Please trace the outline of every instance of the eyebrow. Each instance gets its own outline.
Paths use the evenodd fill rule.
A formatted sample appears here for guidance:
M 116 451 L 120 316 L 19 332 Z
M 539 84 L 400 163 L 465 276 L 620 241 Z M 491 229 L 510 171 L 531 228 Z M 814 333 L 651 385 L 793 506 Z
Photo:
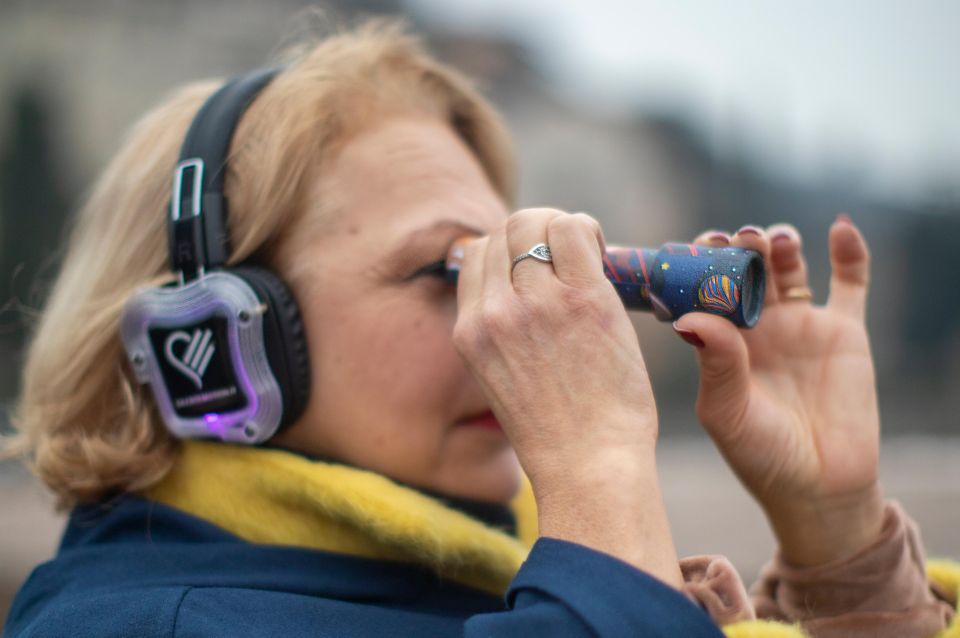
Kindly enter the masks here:
M 442 219 L 410 232 L 400 244 L 386 257 L 386 261 L 396 266 L 407 266 L 412 267 L 416 264 L 406 264 L 414 258 L 410 254 L 410 249 L 425 238 L 437 235 L 442 232 L 450 234 L 457 230 L 462 235 L 471 234 L 481 237 L 485 232 L 460 221 L 449 219 Z

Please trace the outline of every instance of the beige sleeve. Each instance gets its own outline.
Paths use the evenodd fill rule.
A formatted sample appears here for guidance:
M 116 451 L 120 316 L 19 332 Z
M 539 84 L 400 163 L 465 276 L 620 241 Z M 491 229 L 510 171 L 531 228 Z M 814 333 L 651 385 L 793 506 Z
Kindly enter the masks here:
M 816 567 L 797 568 L 785 563 L 779 555 L 765 567 L 758 582 L 751 589 L 753 605 L 759 618 L 792 622 L 798 621 L 813 638 L 929 638 L 948 625 L 953 615 L 952 607 L 931 589 L 925 574 L 923 549 L 918 528 L 897 503 L 887 503 L 881 536 L 876 542 L 848 559 Z

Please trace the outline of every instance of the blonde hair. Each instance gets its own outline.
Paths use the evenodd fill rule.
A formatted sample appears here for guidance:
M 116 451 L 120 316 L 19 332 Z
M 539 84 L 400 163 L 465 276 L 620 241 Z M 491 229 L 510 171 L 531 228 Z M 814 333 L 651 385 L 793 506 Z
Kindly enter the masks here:
M 160 480 L 175 462 L 180 447 L 161 422 L 150 393 L 136 382 L 123 354 L 118 327 L 123 304 L 137 288 L 173 280 L 167 261 L 165 219 L 172 173 L 185 132 L 196 111 L 219 84 L 206 82 L 186 86 L 138 122 L 105 170 L 74 223 L 61 270 L 28 350 L 21 393 L 13 420 L 19 433 L 5 444 L 8 454 L 23 454 L 39 477 L 56 493 L 60 507 L 101 498 L 112 492 L 141 490 Z M 513 159 L 508 137 L 495 112 L 460 74 L 429 57 L 417 39 L 395 22 L 369 21 L 358 27 L 327 38 L 292 60 L 255 100 L 242 119 L 232 142 L 226 188 L 230 205 L 231 263 L 257 258 L 267 261 L 302 209 L 311 178 L 341 143 L 379 118 L 393 114 L 426 114 L 444 119 L 475 154 L 496 191 L 510 204 L 514 187 Z

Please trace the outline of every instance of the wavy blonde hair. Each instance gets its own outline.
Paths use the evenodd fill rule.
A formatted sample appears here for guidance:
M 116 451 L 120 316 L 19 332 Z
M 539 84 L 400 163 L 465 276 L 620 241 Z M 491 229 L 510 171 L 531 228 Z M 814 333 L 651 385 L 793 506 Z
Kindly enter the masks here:
M 18 433 L 5 443 L 6 455 L 23 455 L 34 471 L 57 495 L 60 508 L 101 498 L 111 492 L 141 490 L 160 480 L 175 462 L 180 447 L 161 422 L 150 393 L 136 382 L 123 354 L 118 325 L 123 305 L 137 288 L 171 281 L 165 226 L 172 174 L 187 127 L 197 110 L 220 83 L 205 82 L 188 85 L 138 121 L 100 178 L 74 222 L 63 265 L 30 344 L 23 373 L 22 389 L 13 420 Z M 418 39 L 397 22 L 371 21 L 329 37 L 298 54 L 256 99 L 241 120 L 232 143 L 225 191 L 230 202 L 231 263 L 254 259 L 276 267 L 272 258 L 303 207 L 307 191 L 319 168 L 343 142 L 378 119 L 393 114 L 426 114 L 444 119 L 477 156 L 492 185 L 508 204 L 513 200 L 514 164 L 508 137 L 497 115 L 462 75 L 428 56 Z

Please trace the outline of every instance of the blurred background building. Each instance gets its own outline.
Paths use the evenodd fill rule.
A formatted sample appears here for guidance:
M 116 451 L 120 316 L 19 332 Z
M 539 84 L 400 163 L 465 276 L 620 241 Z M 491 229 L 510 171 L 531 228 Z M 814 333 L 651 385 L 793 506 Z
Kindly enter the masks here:
M 0 401 L 8 405 L 16 395 L 23 343 L 57 267 L 66 221 L 135 119 L 177 86 L 193 79 L 234 74 L 264 64 L 299 36 L 320 34 L 363 14 L 405 15 L 440 58 L 470 73 L 505 116 L 515 137 L 521 165 L 520 206 L 547 205 L 596 215 L 611 242 L 641 246 L 688 239 L 705 229 L 789 221 L 802 232 L 818 302 L 828 293 L 827 227 L 839 211 L 849 212 L 870 242 L 874 262 L 869 321 L 877 367 L 885 438 L 884 476 L 888 491 L 903 500 L 922 524 L 932 552 L 960 555 L 960 541 L 947 532 L 960 524 L 957 427 L 960 423 L 960 132 L 954 120 L 960 104 L 960 5 L 949 0 L 914 2 L 711 3 L 707 0 L 661 3 L 627 0 L 337 0 L 307 12 L 303 0 L 84 0 L 0 0 L 0 358 Z M 730 554 L 749 581 L 772 547 L 759 514 L 729 476 L 699 430 L 693 412 L 697 377 L 692 354 L 668 327 L 646 316 L 635 319 L 661 409 L 663 479 L 681 551 Z M 52 553 L 60 525 L 41 489 L 15 465 L 0 464 L 0 618 L 9 595 L 35 563 Z

